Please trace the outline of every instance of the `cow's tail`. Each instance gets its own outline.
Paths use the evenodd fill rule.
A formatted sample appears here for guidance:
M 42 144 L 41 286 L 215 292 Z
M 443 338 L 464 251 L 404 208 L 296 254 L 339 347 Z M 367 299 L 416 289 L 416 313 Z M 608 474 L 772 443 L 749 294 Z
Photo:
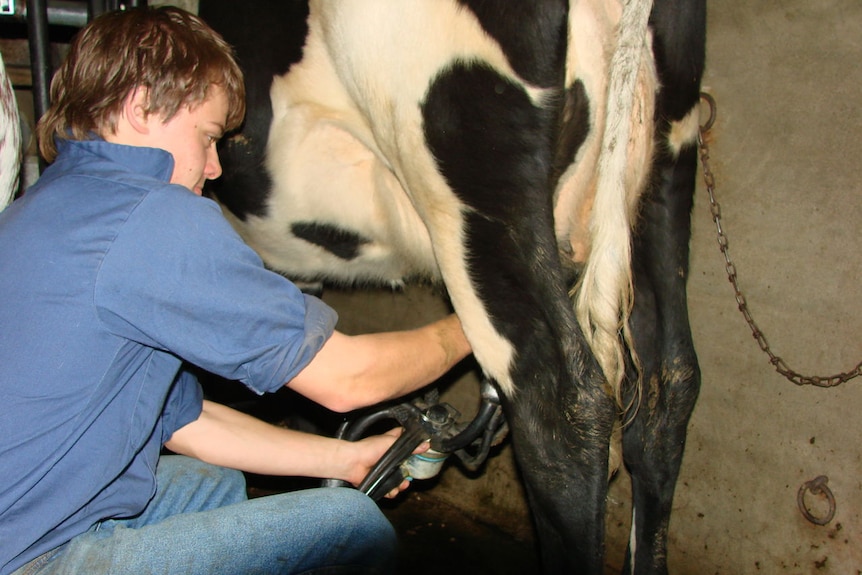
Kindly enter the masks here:
M 625 0 L 618 29 L 617 44 L 610 66 L 607 99 L 607 111 L 599 159 L 595 200 L 590 221 L 591 250 L 576 290 L 576 311 L 580 324 L 618 402 L 622 401 L 621 385 L 625 371 L 625 341 L 636 366 L 638 362 L 632 346 L 628 323 L 633 300 L 631 261 L 631 232 L 639 196 L 645 185 L 652 155 L 653 115 L 656 82 L 648 30 L 648 20 L 653 0 Z

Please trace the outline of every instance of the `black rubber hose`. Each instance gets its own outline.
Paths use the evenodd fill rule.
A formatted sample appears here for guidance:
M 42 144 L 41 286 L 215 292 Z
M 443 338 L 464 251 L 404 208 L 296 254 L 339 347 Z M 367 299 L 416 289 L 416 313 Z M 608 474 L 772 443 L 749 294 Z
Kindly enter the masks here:
M 400 467 L 402 462 L 406 460 L 422 442 L 430 439 L 431 433 L 422 423 L 422 419 L 410 419 L 404 425 L 403 432 L 384 455 L 375 465 L 357 488 L 376 501 L 405 480 Z

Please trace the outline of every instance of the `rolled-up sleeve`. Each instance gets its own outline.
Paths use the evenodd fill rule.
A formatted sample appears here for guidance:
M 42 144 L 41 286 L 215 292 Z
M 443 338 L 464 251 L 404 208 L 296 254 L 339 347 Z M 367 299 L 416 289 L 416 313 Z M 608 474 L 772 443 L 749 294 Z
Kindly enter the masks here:
M 215 203 L 188 193 L 169 190 L 165 193 L 149 195 L 128 218 L 102 263 L 95 293 L 100 316 L 114 333 L 156 348 L 165 349 L 188 362 L 227 379 L 240 381 L 256 393 L 273 392 L 297 375 L 308 364 L 335 330 L 338 314 L 318 298 L 305 294 L 283 276 L 266 269 L 258 255 L 230 227 Z
M 162 416 L 162 444 L 169 441 L 174 432 L 199 418 L 202 411 L 203 399 L 203 392 L 199 382 L 192 372 L 183 369 L 179 373 L 170 390 Z

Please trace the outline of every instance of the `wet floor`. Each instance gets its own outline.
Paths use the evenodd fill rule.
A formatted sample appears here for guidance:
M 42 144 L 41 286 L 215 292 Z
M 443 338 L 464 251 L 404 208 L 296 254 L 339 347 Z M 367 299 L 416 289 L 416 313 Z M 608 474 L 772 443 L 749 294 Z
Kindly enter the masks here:
M 399 573 L 416 575 L 429 574 L 524 575 L 538 573 L 537 556 L 532 542 L 517 540 L 495 527 L 483 523 L 465 515 L 462 511 L 432 496 L 432 492 L 424 493 L 414 491 L 406 493 L 398 502 L 384 502 L 380 505 L 400 535 L 401 547 L 399 562 Z

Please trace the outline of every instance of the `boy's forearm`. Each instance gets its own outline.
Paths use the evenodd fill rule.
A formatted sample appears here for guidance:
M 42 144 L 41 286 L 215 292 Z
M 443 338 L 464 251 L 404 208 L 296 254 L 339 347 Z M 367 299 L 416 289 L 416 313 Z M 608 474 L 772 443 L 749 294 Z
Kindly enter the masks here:
M 282 428 L 268 423 L 223 405 L 204 400 L 203 411 L 198 419 L 177 431 L 165 446 L 177 453 L 194 457 L 213 464 L 265 475 L 293 476 L 348 479 L 353 465 L 352 455 L 339 440 Z
M 357 364 L 362 370 L 353 375 L 356 385 L 362 387 L 369 385 L 377 386 L 381 395 L 375 402 L 396 398 L 417 390 L 440 378 L 469 353 L 470 349 L 457 318 L 453 315 L 414 330 L 354 336 L 358 339 L 367 339 L 369 351 L 365 356 L 371 360 Z
M 287 385 L 291 388 L 332 410 L 344 412 L 403 396 L 435 381 L 471 352 L 457 316 L 451 315 L 443 319 L 413 330 L 348 336 L 336 332 L 301 374 Z

